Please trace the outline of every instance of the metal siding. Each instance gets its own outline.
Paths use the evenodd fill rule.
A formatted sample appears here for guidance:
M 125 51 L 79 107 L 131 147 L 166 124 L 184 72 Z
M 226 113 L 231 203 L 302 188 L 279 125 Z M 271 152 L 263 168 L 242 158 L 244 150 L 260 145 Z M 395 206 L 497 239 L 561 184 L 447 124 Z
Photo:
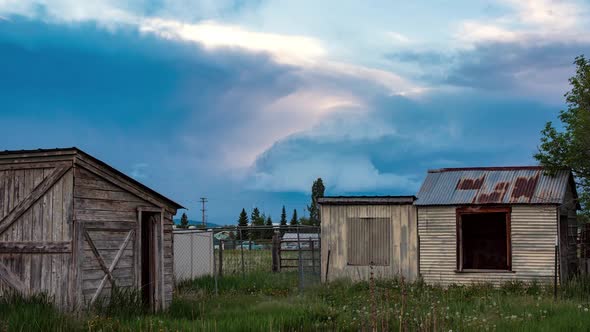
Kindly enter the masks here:
M 370 265 L 371 263 L 375 266 L 389 266 L 391 252 L 390 248 L 391 242 L 391 218 L 354 218 L 347 218 L 347 226 L 349 230 L 347 234 L 347 239 L 349 244 L 347 248 L 347 264 L 352 265 Z
M 512 269 L 514 273 L 456 273 L 456 207 L 418 207 L 418 230 L 420 234 L 420 272 L 425 281 L 432 284 L 441 284 L 488 283 L 499 284 L 510 280 L 551 282 L 554 275 L 554 245 L 557 234 L 556 207 L 543 205 L 533 206 L 513 206 L 511 216 Z
M 545 175 L 541 168 L 533 168 L 529 169 L 475 169 L 471 170 L 465 169 L 433 171 L 429 172 L 418 194 L 415 204 L 419 206 L 436 205 L 496 204 L 559 204 L 563 202 L 569 179 L 571 173 L 566 170 L 558 171 L 555 177 Z M 481 187 L 470 189 L 457 189 L 461 181 L 471 181 L 471 184 L 483 179 Z
M 321 212 L 322 220 L 321 224 L 322 258 L 322 280 L 326 279 L 327 259 L 328 251 L 330 251 L 330 263 L 328 275 L 328 279 L 348 278 L 354 280 L 368 280 L 371 270 L 369 266 L 358 266 L 348 265 L 348 254 L 350 243 L 348 237 L 359 237 L 359 240 L 370 237 L 370 234 L 362 234 L 358 230 L 350 229 L 347 220 L 351 218 L 379 218 L 389 220 L 389 234 L 373 234 L 373 236 L 380 236 L 389 239 L 389 266 L 374 266 L 373 270 L 375 278 L 392 278 L 401 274 L 409 280 L 414 280 L 418 274 L 417 235 L 415 213 L 415 206 L 409 205 L 321 205 Z M 373 248 L 378 251 L 384 248 Z

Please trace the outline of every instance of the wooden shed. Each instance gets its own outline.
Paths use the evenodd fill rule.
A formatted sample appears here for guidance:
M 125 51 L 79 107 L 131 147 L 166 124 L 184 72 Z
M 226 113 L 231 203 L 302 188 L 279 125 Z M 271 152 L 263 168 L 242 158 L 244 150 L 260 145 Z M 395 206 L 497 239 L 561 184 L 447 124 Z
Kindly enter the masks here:
M 354 280 L 369 280 L 372 265 L 375 278 L 391 278 L 402 275 L 412 282 L 418 275 L 418 252 L 417 247 L 418 239 L 414 200 L 415 196 L 373 196 L 349 197 L 325 197 L 318 199 L 321 206 L 321 255 L 322 265 L 321 269 L 322 281 L 328 281 L 340 278 L 348 278 Z
M 429 171 L 415 202 L 418 217 L 420 273 L 426 282 L 443 284 L 485 282 L 497 284 L 514 280 L 529 282 L 536 280 L 542 282 L 552 282 L 554 277 L 564 280 L 577 271 L 576 248 L 577 225 L 576 220 L 577 196 L 572 174 L 567 170 L 558 171 L 554 176 L 547 175 L 541 167 L 485 167 L 481 168 L 454 168 Z M 556 250 L 558 257 L 558 270 L 555 269 Z
M 92 304 L 100 298 L 108 300 L 113 286 L 138 288 L 145 303 L 155 310 L 166 308 L 172 300 L 173 282 L 173 245 L 172 233 L 173 217 L 181 206 L 77 148 L 0 152 L 0 296 L 11 290 L 26 294 L 44 292 L 52 296 L 56 305 L 63 309 L 77 309 Z

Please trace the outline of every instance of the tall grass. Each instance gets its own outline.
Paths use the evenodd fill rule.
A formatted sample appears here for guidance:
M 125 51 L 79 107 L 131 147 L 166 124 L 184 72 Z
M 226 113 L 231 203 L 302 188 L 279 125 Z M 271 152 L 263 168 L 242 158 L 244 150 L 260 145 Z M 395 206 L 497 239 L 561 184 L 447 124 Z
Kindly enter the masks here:
M 297 289 L 297 274 L 254 273 L 245 276 L 228 276 L 219 280 L 219 293 L 214 292 L 213 279 L 206 277 L 180 284 L 175 292 L 175 299 L 167 312 L 153 314 L 145 311 L 136 292 L 123 289 L 114 289 L 111 303 L 99 302 L 97 306 L 76 316 L 60 313 L 51 304 L 50 299 L 43 295 L 25 298 L 14 294 L 0 299 L 0 331 L 30 331 L 37 330 L 70 331 L 296 331 L 323 330 L 354 331 L 386 330 L 423 331 L 459 330 L 464 331 L 526 331 L 587 330 L 590 325 L 590 279 L 580 277 L 565 284 L 560 288 L 558 300 L 554 301 L 552 287 L 548 285 L 513 282 L 497 287 L 487 284 L 442 287 L 426 284 L 420 281 L 409 283 L 394 279 L 390 280 L 375 279 L 365 282 L 353 283 L 347 280 L 338 280 L 325 285 L 318 285 L 308 288 L 302 293 Z
M 66 331 L 79 329 L 82 323 L 70 315 L 62 314 L 53 306 L 51 298 L 45 294 L 39 294 L 25 297 L 15 292 L 6 294 L 0 298 L 0 331 Z

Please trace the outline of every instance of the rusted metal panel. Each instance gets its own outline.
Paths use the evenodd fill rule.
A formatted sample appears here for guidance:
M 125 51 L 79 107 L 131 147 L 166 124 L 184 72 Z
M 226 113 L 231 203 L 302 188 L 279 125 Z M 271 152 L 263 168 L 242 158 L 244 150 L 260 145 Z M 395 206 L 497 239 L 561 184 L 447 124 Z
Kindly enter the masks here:
M 436 205 L 507 204 L 561 204 L 568 189 L 571 173 L 567 170 L 559 170 L 554 177 L 547 175 L 541 167 L 493 167 L 491 168 L 454 168 L 429 171 L 427 176 L 418 194 L 415 204 L 419 206 Z

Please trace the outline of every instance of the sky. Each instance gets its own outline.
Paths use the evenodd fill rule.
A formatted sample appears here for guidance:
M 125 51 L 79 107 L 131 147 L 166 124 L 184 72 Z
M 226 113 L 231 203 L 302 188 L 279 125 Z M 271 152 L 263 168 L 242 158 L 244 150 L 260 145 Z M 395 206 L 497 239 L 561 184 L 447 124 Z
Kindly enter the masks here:
M 587 1 L 513 0 L 481 1 L 385 1 L 175 0 L 0 0 L 0 150 L 50 148 L 76 146 L 187 207 L 190 219 L 200 220 L 199 197 L 208 197 L 207 221 L 218 224 L 234 224 L 242 207 L 249 211 L 256 206 L 277 221 L 282 206 L 304 215 L 313 180 L 321 176 L 326 186 L 326 195 L 415 195 L 428 169 L 448 167 L 522 165 L 534 164 L 541 131 L 547 121 L 556 121 L 575 68 L 572 63 L 576 55 L 590 55 L 590 5 Z

